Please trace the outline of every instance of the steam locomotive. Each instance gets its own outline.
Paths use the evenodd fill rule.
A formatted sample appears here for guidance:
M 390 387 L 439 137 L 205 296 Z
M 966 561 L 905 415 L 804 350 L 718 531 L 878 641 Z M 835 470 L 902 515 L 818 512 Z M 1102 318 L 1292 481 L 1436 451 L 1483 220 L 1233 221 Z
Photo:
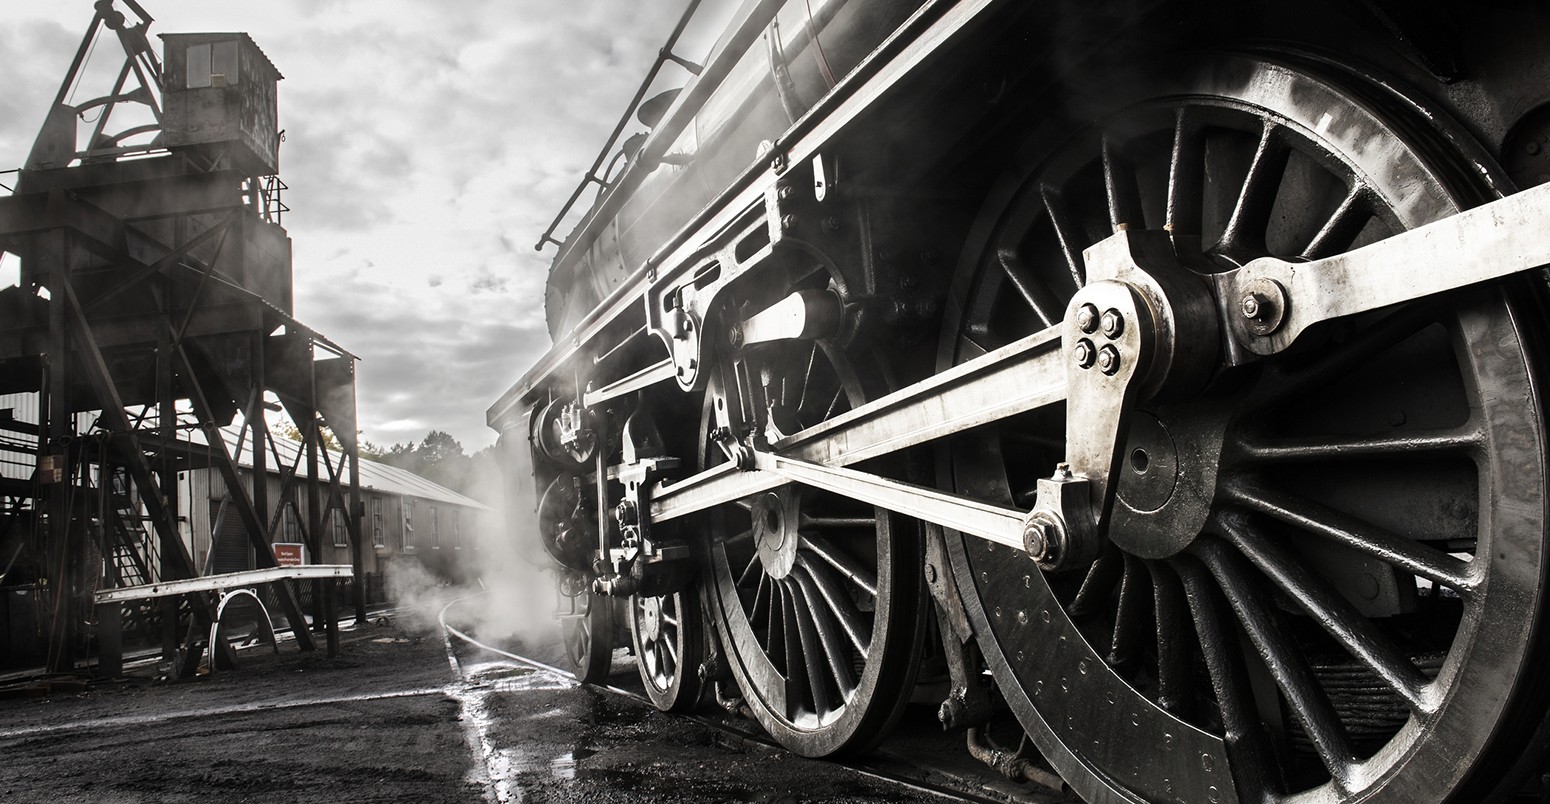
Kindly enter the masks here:
M 625 623 L 651 699 L 665 711 L 718 703 L 747 712 L 791 751 L 821 757 L 875 747 L 913 695 L 923 662 L 947 671 L 944 727 L 976 728 L 1003 699 L 1051 767 L 1086 801 L 1488 801 L 1536 790 L 1546 763 L 1547 661 L 1546 266 L 1550 250 L 1550 8 L 1524 3 L 1328 1 L 747 0 L 702 64 L 665 50 L 650 76 L 693 73 L 682 88 L 646 99 L 645 85 L 571 203 L 595 186 L 596 201 L 558 247 L 545 297 L 554 348 L 488 411 L 504 448 L 510 494 L 537 515 L 538 538 L 560 572 L 568 647 L 582 679 L 596 679 Z M 632 118 L 648 130 L 620 141 Z

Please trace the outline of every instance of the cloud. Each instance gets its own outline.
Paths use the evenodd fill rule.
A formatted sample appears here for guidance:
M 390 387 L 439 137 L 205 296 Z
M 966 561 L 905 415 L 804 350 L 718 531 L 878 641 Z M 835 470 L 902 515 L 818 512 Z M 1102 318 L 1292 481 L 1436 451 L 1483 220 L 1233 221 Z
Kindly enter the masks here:
M 429 429 L 445 429 L 472 451 L 494 441 L 483 412 L 549 348 L 544 318 L 544 285 L 553 249 L 539 255 L 530 248 L 593 159 L 685 5 L 685 0 L 481 0 L 433 6 L 409 0 L 146 0 L 155 33 L 246 30 L 285 76 L 279 90 L 282 176 L 288 184 L 286 226 L 293 240 L 297 316 L 360 357 L 359 417 L 367 439 L 380 443 L 421 439 Z M 9 91 L 0 98 L 0 167 L 21 164 L 91 14 L 90 5 L 0 0 L 0 68 Z M 716 18 L 725 18 L 736 2 L 710 0 L 690 58 L 702 57 Z M 669 65 L 664 81 L 682 80 L 682 72 Z

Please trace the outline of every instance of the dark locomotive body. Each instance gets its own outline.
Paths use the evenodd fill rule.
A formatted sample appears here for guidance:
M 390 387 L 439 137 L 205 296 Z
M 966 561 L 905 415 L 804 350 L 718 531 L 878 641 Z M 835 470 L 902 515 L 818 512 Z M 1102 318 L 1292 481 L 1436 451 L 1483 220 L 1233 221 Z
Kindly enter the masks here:
M 583 677 L 602 671 L 622 616 L 649 692 L 665 710 L 739 701 L 783 744 L 811 756 L 865 750 L 881 739 L 911 696 L 922 655 L 947 668 L 954 683 L 940 715 L 949 729 L 982 725 L 993 699 L 983 667 L 1053 769 L 1089 801 L 1480 800 L 1532 791 L 1545 764 L 1545 671 L 1546 443 L 1540 383 L 1545 289 L 1540 272 L 1403 260 L 1425 251 L 1405 231 L 1457 221 L 1509 234 L 1510 248 L 1460 236 L 1457 254 L 1530 268 L 1537 186 L 1550 174 L 1550 11 L 1526 4 L 1485 8 L 1454 3 L 893 2 L 747 2 L 693 81 L 639 111 L 650 133 L 628 141 L 596 204 L 559 248 L 546 298 L 554 349 L 489 411 L 506 451 L 522 539 L 536 536 L 559 568 L 567 637 Z M 1389 245 L 1370 286 L 1336 273 L 1342 254 L 1375 254 Z M 1496 202 L 1494 221 L 1458 213 Z

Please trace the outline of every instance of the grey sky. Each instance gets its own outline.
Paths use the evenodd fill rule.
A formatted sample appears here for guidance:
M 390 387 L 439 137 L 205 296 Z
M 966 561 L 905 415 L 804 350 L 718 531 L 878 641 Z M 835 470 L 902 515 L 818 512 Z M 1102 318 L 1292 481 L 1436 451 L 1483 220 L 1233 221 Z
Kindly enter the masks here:
M 483 423 L 484 409 L 548 348 L 541 293 L 552 250 L 536 254 L 532 244 L 591 161 L 687 0 L 482 0 L 436 3 L 401 0 L 141 0 L 156 20 L 151 32 L 247 31 L 286 77 L 280 84 L 281 175 L 288 185 L 286 226 L 294 241 L 297 316 L 360 356 L 360 416 L 366 439 L 382 444 L 419 438 L 432 428 L 450 431 L 471 452 L 495 439 Z M 7 92 L 0 95 L 0 168 L 21 165 L 92 13 L 91 0 L 0 0 L 0 66 Z M 702 34 L 687 55 L 699 58 L 710 41 Z

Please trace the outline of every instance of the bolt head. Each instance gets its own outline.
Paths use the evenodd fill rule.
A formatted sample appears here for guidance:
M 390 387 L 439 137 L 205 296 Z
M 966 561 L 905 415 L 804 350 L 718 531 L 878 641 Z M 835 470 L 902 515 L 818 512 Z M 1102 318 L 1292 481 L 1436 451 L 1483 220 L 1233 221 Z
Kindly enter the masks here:
M 1265 336 L 1272 334 L 1282 326 L 1286 317 L 1290 303 L 1284 288 L 1272 279 L 1260 278 L 1248 282 L 1240 299 L 1240 312 L 1244 328 L 1254 335 Z
M 1025 527 L 1023 536 L 1025 550 L 1036 560 L 1043 560 L 1048 552 L 1049 538 L 1048 525 L 1034 520 Z
M 1092 343 L 1085 339 L 1079 340 L 1073 349 L 1073 357 L 1078 367 L 1083 369 L 1087 369 L 1092 367 L 1097 359 L 1097 351 Z
M 1111 308 L 1103 313 L 1101 319 L 1101 327 L 1105 335 L 1109 338 L 1113 339 L 1118 337 L 1122 334 L 1124 327 L 1124 319 L 1121 313 L 1116 309 Z
M 1091 304 L 1083 304 L 1076 310 L 1075 320 L 1078 327 L 1083 333 L 1091 334 L 1097 331 L 1099 315 L 1097 308 Z
M 1121 366 L 1121 357 L 1118 351 L 1111 345 L 1105 345 L 1099 352 L 1097 358 L 1097 364 L 1101 371 L 1108 375 L 1113 375 L 1117 373 Z

